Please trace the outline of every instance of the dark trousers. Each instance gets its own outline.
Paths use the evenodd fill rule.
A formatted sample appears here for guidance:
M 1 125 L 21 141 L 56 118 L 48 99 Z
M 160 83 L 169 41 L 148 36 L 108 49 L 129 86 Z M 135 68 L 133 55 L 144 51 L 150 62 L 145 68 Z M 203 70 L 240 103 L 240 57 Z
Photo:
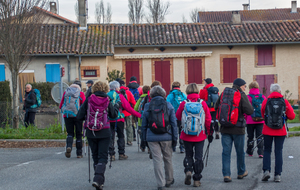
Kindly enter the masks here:
M 26 112 L 25 115 L 24 121 L 26 129 L 29 125 L 34 125 L 34 122 L 36 113 L 34 112 Z
M 118 147 L 118 151 L 119 155 L 124 154 L 125 154 L 125 147 L 124 130 L 124 122 L 117 122 L 117 124 L 116 126 L 116 122 L 111 122 L 110 124 L 111 134 L 112 132 L 111 140 L 109 148 L 109 154 L 111 155 L 115 155 L 115 146 L 114 148 L 115 136 L 116 136 L 115 133 L 117 132 L 118 139 L 117 141 Z
M 179 136 L 179 138 L 182 130 L 182 128 L 181 121 L 177 120 L 178 132 Z M 180 148 L 184 148 L 184 143 L 182 139 L 178 138 L 179 140 Z
M 262 134 L 263 124 L 247 124 L 247 132 L 248 136 L 247 145 L 247 154 L 252 155 L 254 155 L 253 154 L 252 150 L 255 145 L 255 142 L 253 140 L 255 135 L 258 150 L 257 151 L 258 155 L 263 155 L 263 137 L 261 136 Z
M 91 149 L 93 161 L 95 167 L 98 163 L 102 163 L 107 164 L 108 162 L 108 154 L 111 137 L 107 137 L 109 138 L 88 138 L 88 142 Z
M 189 171 L 192 172 L 194 171 L 193 180 L 196 181 L 200 181 L 200 180 L 202 177 L 201 172 L 202 174 L 203 166 L 203 159 L 202 161 L 203 153 L 204 141 L 196 142 L 192 142 L 184 141 L 185 151 L 185 157 L 183 163 L 184 167 L 185 167 L 184 171 L 185 173 Z M 193 157 L 194 155 L 194 159 Z
M 143 150 L 144 149 L 147 147 L 149 150 L 149 147 L 147 141 L 143 141 L 142 139 L 142 135 L 141 126 L 138 126 L 138 133 L 140 137 L 141 142 L 140 146 Z
M 211 131 L 214 132 L 212 131 L 219 132 L 219 127 L 217 119 L 216 121 L 216 116 L 217 112 L 215 111 L 211 112 L 210 113 L 212 118 L 211 122 L 212 120 L 211 125 Z
M 72 149 L 73 140 L 75 134 L 76 136 L 76 142 L 77 156 L 82 155 L 82 135 L 83 121 L 78 121 L 76 117 L 68 118 L 66 117 L 64 118 L 67 132 L 67 147 L 71 147 Z
M 282 153 L 283 146 L 285 138 L 285 136 L 272 136 L 264 135 L 264 149 L 263 166 L 263 170 L 266 171 L 271 171 L 271 160 L 272 144 L 274 140 L 275 148 L 274 146 L 275 156 L 275 175 L 281 175 L 283 162 Z

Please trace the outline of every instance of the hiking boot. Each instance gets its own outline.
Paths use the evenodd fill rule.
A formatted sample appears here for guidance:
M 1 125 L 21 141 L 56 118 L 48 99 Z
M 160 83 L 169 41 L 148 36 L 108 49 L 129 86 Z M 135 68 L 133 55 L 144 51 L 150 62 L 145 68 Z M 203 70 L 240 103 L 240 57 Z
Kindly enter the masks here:
M 228 183 L 226 182 L 232 182 L 232 180 L 230 176 L 224 176 L 224 182 Z
M 83 158 L 83 157 L 82 153 L 81 155 L 77 155 L 77 158 Z
M 200 181 L 194 181 L 194 185 L 192 186 L 196 187 L 199 187 L 201 185 Z
M 128 146 L 132 146 L 133 145 L 130 141 L 128 142 L 127 143 Z
M 180 146 L 180 153 L 185 153 L 185 148 L 182 146 Z
M 96 182 L 94 182 L 93 181 L 92 186 L 96 188 L 96 190 L 102 190 L 103 189 L 103 185 L 104 184 L 100 185 Z
M 119 156 L 119 160 L 125 160 L 129 157 L 128 156 L 124 154 L 120 154 Z
M 71 153 L 72 149 L 73 148 L 69 147 L 66 149 L 65 155 L 68 159 L 69 158 L 71 157 Z
M 165 187 L 169 187 L 173 184 L 174 184 L 175 181 L 174 178 L 173 179 L 170 183 L 166 183 Z
M 185 180 L 185 185 L 191 185 L 191 180 L 192 174 L 189 170 L 188 172 L 187 170 Z
M 238 175 L 237 179 L 242 179 L 248 175 L 248 171 L 247 170 L 243 173 L 245 174 L 239 175 Z
M 262 181 L 268 181 L 268 180 L 270 177 L 270 172 L 269 171 L 265 171 L 262 178 Z
M 149 158 L 152 159 L 153 159 L 151 152 L 150 151 Z
M 145 152 L 145 149 L 140 146 L 140 150 L 143 152 Z
M 276 182 L 280 182 L 281 180 L 281 176 L 279 175 L 275 175 L 274 178 L 275 183 Z
M 219 134 L 216 134 L 215 137 L 215 139 L 220 139 L 220 138 Z
M 111 157 L 111 161 L 115 161 L 115 155 L 112 155 Z
M 259 158 L 263 158 L 263 155 L 259 155 Z

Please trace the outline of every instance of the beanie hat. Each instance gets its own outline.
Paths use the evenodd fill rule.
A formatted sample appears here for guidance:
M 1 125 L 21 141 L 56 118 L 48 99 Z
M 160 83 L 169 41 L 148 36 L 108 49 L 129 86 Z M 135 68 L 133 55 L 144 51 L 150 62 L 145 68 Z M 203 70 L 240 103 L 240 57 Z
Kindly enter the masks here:
M 120 86 L 125 86 L 125 82 L 122 80 L 121 80 L 117 82 L 121 83 L 120 84 Z
M 212 79 L 210 78 L 205 79 L 203 80 L 208 84 L 212 83 Z
M 133 75 L 130 79 L 130 83 L 132 81 L 137 81 L 137 78 L 134 76 Z
M 115 80 L 119 82 L 123 80 L 121 78 L 117 78 L 117 79 Z
M 81 89 L 81 81 L 77 80 L 75 80 L 73 84 L 76 84 L 80 86 Z
M 240 87 L 246 84 L 245 80 L 241 79 L 242 78 L 238 78 L 234 80 L 233 84 L 239 86 Z

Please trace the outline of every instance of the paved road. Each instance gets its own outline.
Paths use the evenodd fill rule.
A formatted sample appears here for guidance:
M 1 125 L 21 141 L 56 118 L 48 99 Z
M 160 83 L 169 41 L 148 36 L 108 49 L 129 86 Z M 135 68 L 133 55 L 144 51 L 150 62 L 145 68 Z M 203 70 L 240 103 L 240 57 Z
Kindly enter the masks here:
M 76 159 L 74 150 L 70 159 L 64 158 L 64 148 L 38 148 L 34 149 L 0 149 L 0 189 L 5 190 L 95 190 L 88 181 L 88 160 L 86 156 L 82 159 Z M 221 147 L 220 140 L 215 140 L 211 146 L 208 165 L 204 170 L 200 189 L 214 189 L 218 190 L 237 189 L 241 190 L 278 189 L 285 189 L 294 190 L 299 189 L 300 185 L 299 175 L 300 157 L 299 145 L 300 141 L 300 137 L 293 137 L 286 140 L 283 153 L 284 163 L 281 183 L 276 183 L 272 181 L 273 175 L 268 183 L 261 182 L 262 172 L 262 159 L 259 159 L 257 155 L 250 157 L 246 156 L 246 167 L 249 172 L 249 176 L 241 180 L 236 179 L 236 160 L 234 150 L 232 154 L 232 174 L 233 182 L 224 184 L 221 169 Z M 107 168 L 106 177 L 105 189 L 112 190 L 156 190 L 156 184 L 153 169 L 152 161 L 148 158 L 148 153 L 137 152 L 137 144 L 131 147 L 126 147 L 126 153 L 130 159 L 123 161 L 116 160 L 112 165 L 111 169 Z M 184 179 L 183 166 L 182 162 L 184 155 L 177 152 L 173 154 L 173 159 L 175 183 L 170 189 L 187 190 L 194 190 L 194 187 L 184 185 Z M 274 159 L 273 164 L 272 169 L 274 166 Z

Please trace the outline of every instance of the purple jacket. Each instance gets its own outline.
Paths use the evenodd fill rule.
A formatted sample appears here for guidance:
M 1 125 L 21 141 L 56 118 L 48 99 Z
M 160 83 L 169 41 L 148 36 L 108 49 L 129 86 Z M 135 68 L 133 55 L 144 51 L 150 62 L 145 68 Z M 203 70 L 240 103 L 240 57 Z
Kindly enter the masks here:
M 257 122 L 253 121 L 252 117 L 250 116 L 252 115 L 247 115 L 245 114 L 246 123 L 249 124 L 260 124 L 265 122 L 263 121 Z M 249 94 L 256 95 L 258 95 L 254 97 L 258 97 L 259 92 L 260 93 L 258 88 L 252 88 L 251 90 L 250 88 Z M 249 100 L 252 106 L 252 100 L 251 96 L 247 95 Z M 265 99 L 267 98 L 263 95 L 261 96 Z

